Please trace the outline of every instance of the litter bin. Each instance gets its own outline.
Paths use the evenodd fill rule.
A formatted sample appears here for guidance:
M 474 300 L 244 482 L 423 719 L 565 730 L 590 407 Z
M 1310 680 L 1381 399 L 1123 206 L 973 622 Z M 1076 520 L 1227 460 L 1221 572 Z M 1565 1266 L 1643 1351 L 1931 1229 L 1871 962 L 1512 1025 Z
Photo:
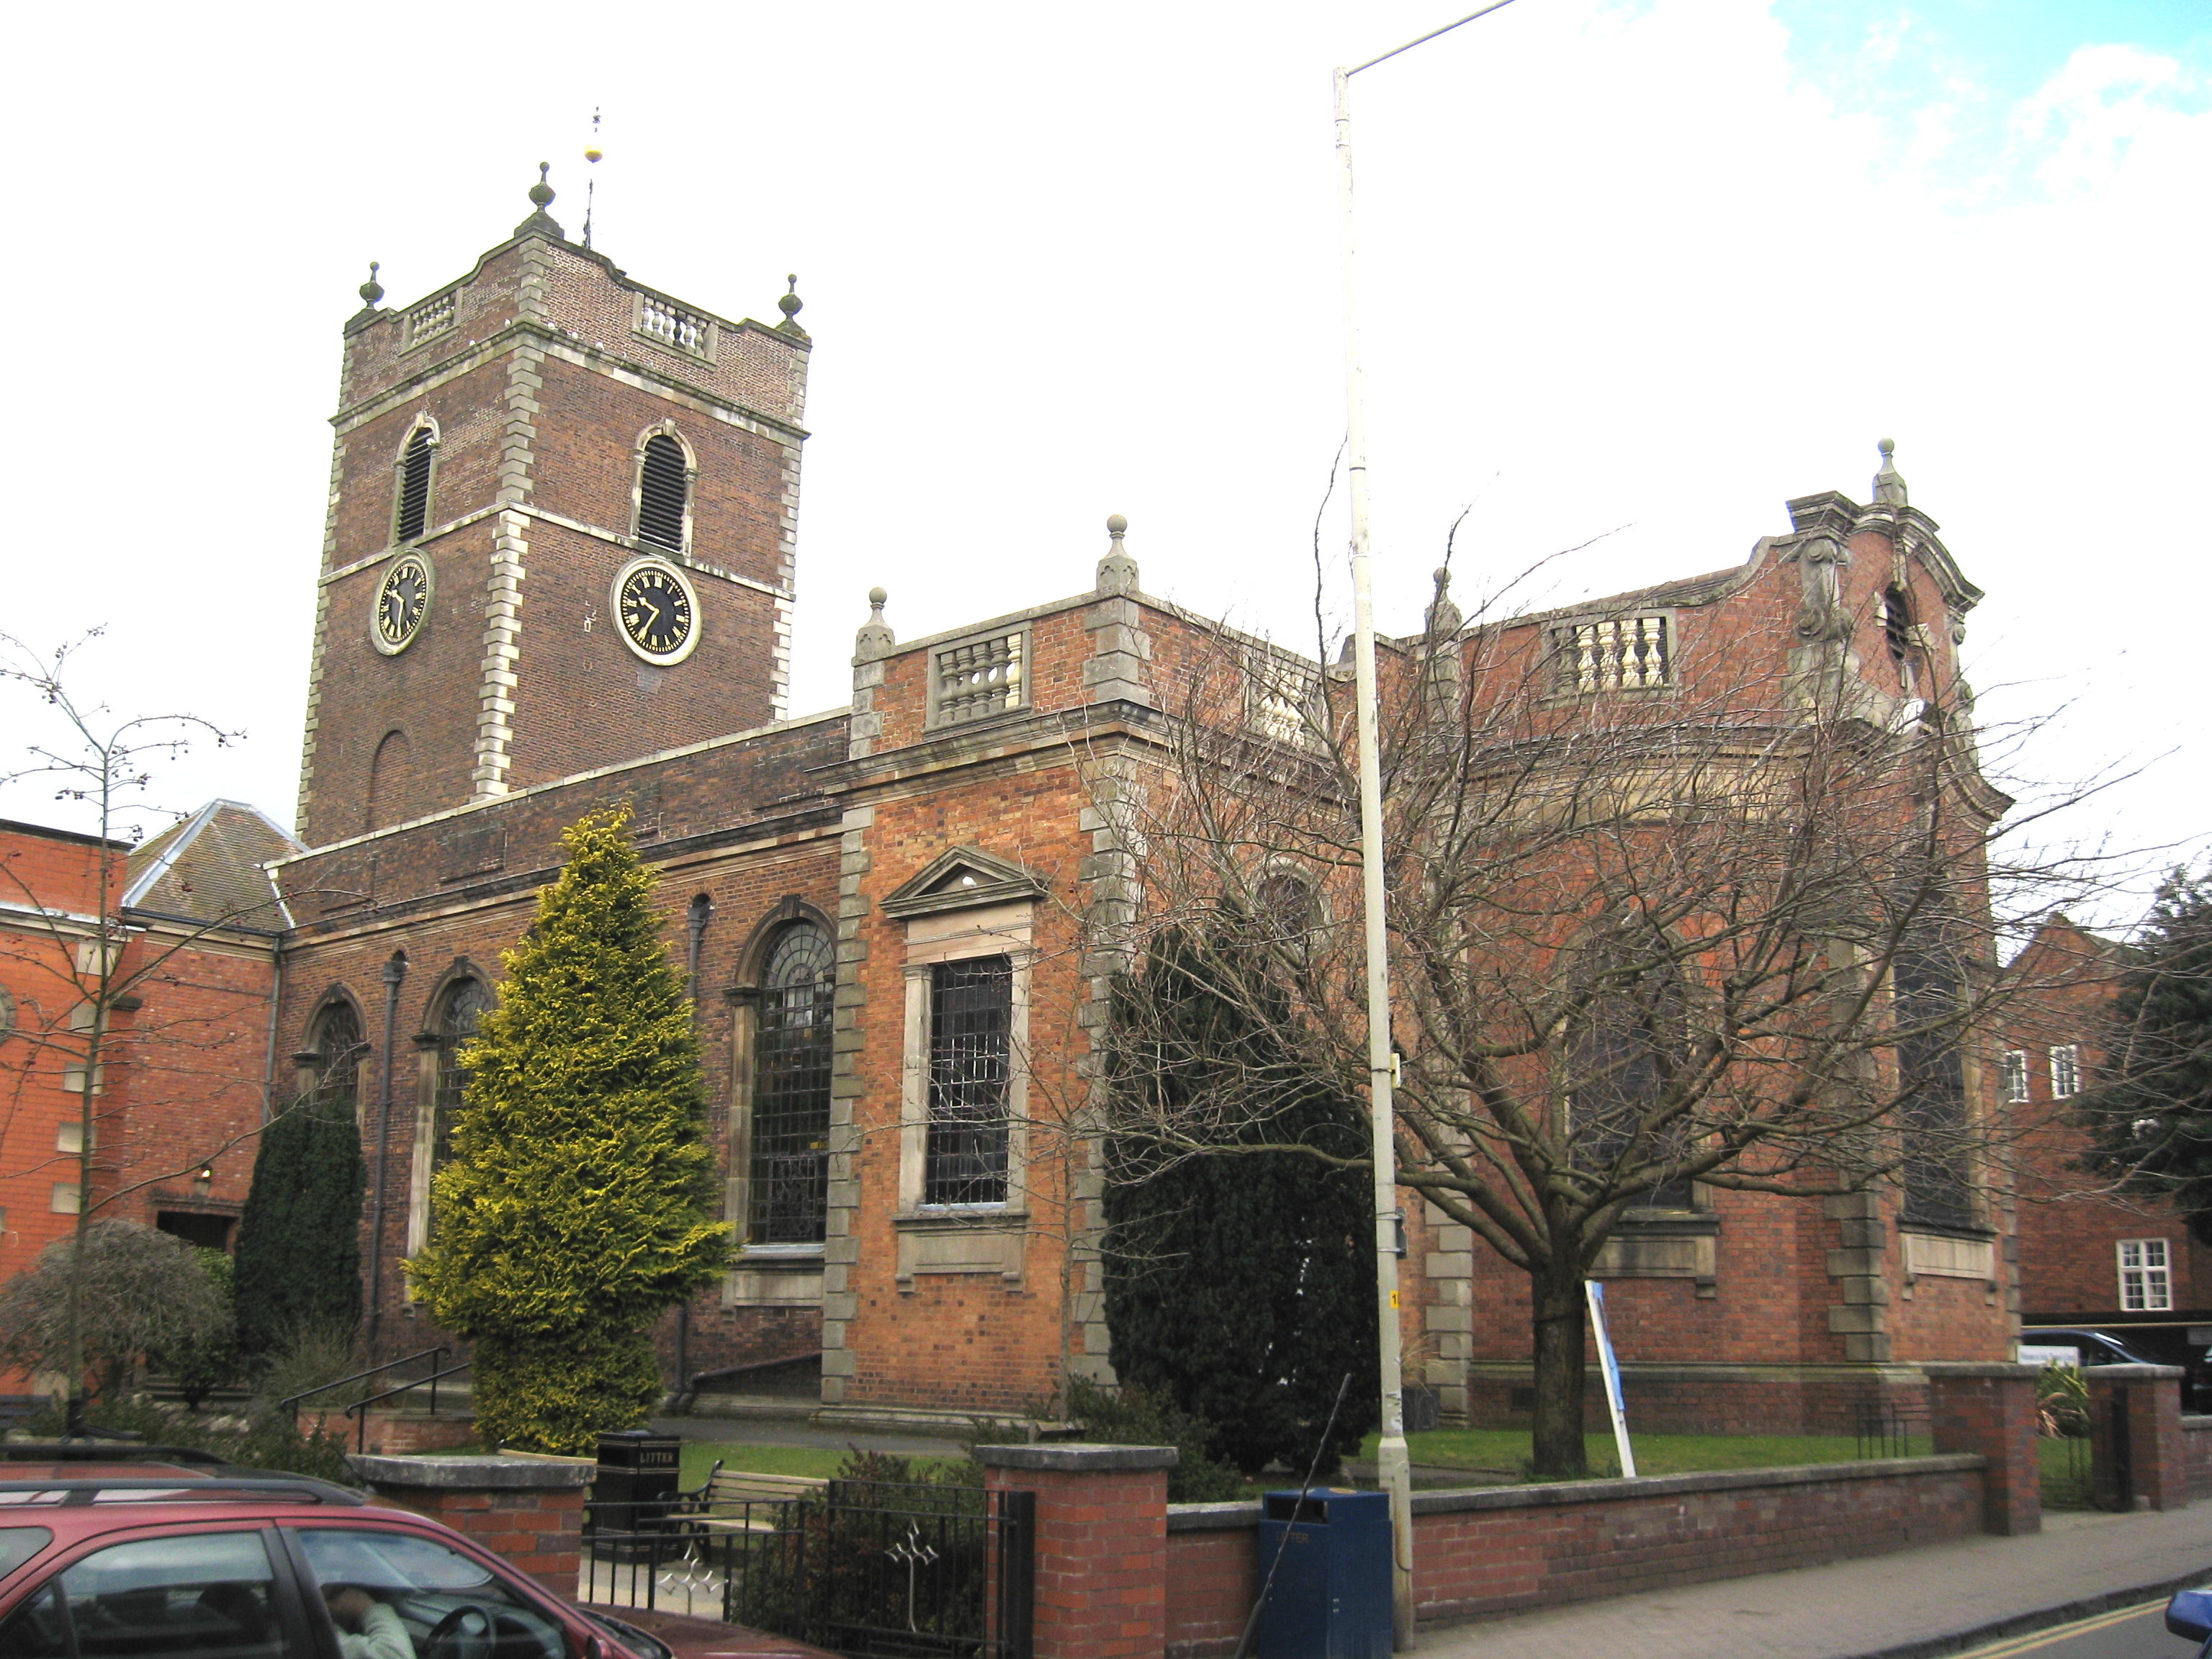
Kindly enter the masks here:
M 593 1533 L 641 1534 L 659 1532 L 679 1491 L 681 1438 L 641 1430 L 602 1433 L 597 1443 L 597 1469 L 592 1492 L 592 1521 Z
M 1257 1563 L 1262 1583 L 1281 1553 L 1259 1618 L 1258 1659 L 1389 1659 L 1392 1650 L 1392 1543 L 1387 1493 L 1322 1488 L 1302 1496 L 1293 1490 L 1265 1493 Z

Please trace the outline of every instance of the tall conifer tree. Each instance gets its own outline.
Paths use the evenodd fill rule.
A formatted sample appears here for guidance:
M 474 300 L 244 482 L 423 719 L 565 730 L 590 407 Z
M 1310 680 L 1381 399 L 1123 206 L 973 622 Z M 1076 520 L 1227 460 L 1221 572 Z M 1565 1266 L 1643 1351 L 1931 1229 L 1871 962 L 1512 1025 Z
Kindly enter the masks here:
M 360 1224 L 367 1176 L 351 1097 L 309 1096 L 278 1115 L 260 1138 L 239 1232 L 233 1280 L 240 1351 L 250 1364 L 268 1358 L 298 1329 L 313 1326 L 351 1329 L 361 1312 Z
M 588 815 L 564 835 L 568 860 L 520 948 L 507 954 L 497 1002 L 460 1056 L 470 1081 L 452 1130 L 453 1158 L 434 1176 L 434 1229 L 428 1247 L 410 1264 L 415 1285 L 435 1322 L 474 1343 L 473 1389 L 484 1437 L 555 1454 L 590 1451 L 597 1432 L 641 1425 L 662 1392 L 649 1327 L 662 1311 L 714 1280 L 733 1258 L 731 1228 L 712 1218 L 717 1188 L 692 1012 L 650 904 L 655 880 L 635 854 L 625 808 Z
M 1306 1144 L 1341 1159 L 1366 1154 L 1360 1111 L 1303 1076 L 1239 1000 L 1208 982 L 1208 964 L 1219 956 L 1170 942 L 1147 965 L 1174 1006 L 1175 1035 L 1136 1062 L 1123 1052 L 1117 1085 L 1188 1098 L 1232 1087 L 1250 1103 L 1250 1114 L 1224 1131 L 1221 1151 L 1189 1156 L 1131 1135 L 1109 1145 L 1105 1306 L 1118 1376 L 1208 1424 L 1210 1455 L 1253 1474 L 1276 1460 L 1303 1472 L 1313 1457 L 1344 1377 L 1352 1381 L 1322 1462 L 1332 1469 L 1378 1418 L 1372 1200 L 1365 1174 L 1292 1151 L 1234 1152 L 1235 1142 Z

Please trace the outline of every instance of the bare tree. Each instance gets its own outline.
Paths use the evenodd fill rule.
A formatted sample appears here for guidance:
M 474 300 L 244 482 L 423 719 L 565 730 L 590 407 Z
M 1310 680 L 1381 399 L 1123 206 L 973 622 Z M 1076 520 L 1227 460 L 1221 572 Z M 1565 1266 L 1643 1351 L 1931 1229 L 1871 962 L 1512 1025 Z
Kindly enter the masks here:
M 46 884 L 0 863 L 0 899 L 10 908 L 10 932 L 0 936 L 0 953 L 32 991 L 17 1000 L 17 1045 L 0 1069 L 10 1095 L 5 1116 L 11 1124 L 27 1089 L 57 1070 L 76 1102 L 76 1126 L 55 1160 L 73 1170 L 76 1199 L 72 1249 L 38 1271 L 60 1273 L 59 1340 L 46 1352 L 68 1378 L 70 1431 L 82 1429 L 88 1367 L 104 1340 L 98 1328 L 106 1316 L 89 1303 L 82 1268 L 100 1254 L 87 1245 L 100 1214 L 146 1188 L 194 1173 L 263 1129 L 261 1111 L 238 1133 L 210 1130 L 185 1156 L 129 1154 L 118 1146 L 120 1109 L 107 1087 L 110 1076 L 136 1072 L 141 1109 L 159 1107 L 148 1084 L 201 1067 L 228 1079 L 236 1068 L 222 1064 L 239 1041 L 233 1009 L 221 995 L 204 1000 L 199 1012 L 167 1017 L 147 1011 L 148 991 L 175 976 L 183 954 L 242 922 L 269 921 L 233 904 L 190 923 L 167 922 L 157 933 L 135 920 L 125 905 L 125 871 L 110 848 L 137 842 L 149 825 L 179 818 L 147 801 L 155 765 L 206 740 L 225 747 L 240 736 L 192 714 L 125 717 L 79 698 L 69 681 L 72 659 L 97 630 L 43 655 L 15 637 L 0 633 L 0 682 L 13 683 L 46 707 L 51 739 L 32 741 L 0 783 L 46 782 L 58 799 L 86 808 L 101 844 L 91 861 L 89 909 L 58 902 Z M 257 1106 L 264 1097 L 258 1077 L 251 1085 Z
M 1827 617 L 1669 659 L 1624 616 L 1462 623 L 1440 573 L 1426 634 L 1385 652 L 1382 719 L 1400 1182 L 1529 1276 L 1535 1372 L 1534 1468 L 1551 1476 L 1583 1472 L 1584 1284 L 1613 1231 L 1635 1211 L 1686 1206 L 1698 1187 L 1808 1197 L 1899 1187 L 1906 1212 L 1933 1222 L 1980 1219 L 2002 1180 L 1993 1157 L 2008 1133 L 1978 1062 L 1997 999 L 2021 988 L 1997 974 L 2005 929 L 2075 892 L 2083 871 L 2013 846 L 1992 830 L 2012 804 L 1980 774 L 1971 693 L 1923 670 L 1904 696 L 1883 696 L 1801 651 Z M 1104 918 L 1098 943 L 1130 963 L 1112 1047 L 1114 1132 L 1150 1143 L 1158 1157 L 1221 1155 L 1297 1143 L 1255 1133 L 1317 1080 L 1354 1098 L 1366 1095 L 1357 808 L 1347 690 L 1339 673 L 1220 633 L 1175 666 L 1183 694 L 1159 726 L 1143 784 L 1109 805 L 1133 865 L 1133 912 Z M 1194 981 L 1270 1030 L 1264 1071 L 1195 1053 L 1176 1006 Z

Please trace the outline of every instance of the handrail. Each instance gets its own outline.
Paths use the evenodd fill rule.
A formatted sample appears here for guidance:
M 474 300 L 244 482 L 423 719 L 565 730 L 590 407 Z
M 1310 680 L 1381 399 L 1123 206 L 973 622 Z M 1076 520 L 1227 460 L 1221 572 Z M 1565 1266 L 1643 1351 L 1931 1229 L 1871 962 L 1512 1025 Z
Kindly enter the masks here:
M 312 1395 L 336 1389 L 418 1359 L 446 1354 L 449 1349 L 442 1344 L 370 1368 L 362 1371 L 313 1387 L 279 1401 L 276 1408 L 281 1410 Z
M 436 1383 L 440 1379 L 469 1369 L 472 1362 L 465 1359 L 455 1365 L 405 1382 L 376 1395 L 367 1397 L 345 1408 L 344 1416 L 357 1416 L 357 1452 L 364 1452 L 368 1407 L 404 1393 L 428 1382 L 431 1389 L 430 1409 L 434 1415 L 437 1408 Z

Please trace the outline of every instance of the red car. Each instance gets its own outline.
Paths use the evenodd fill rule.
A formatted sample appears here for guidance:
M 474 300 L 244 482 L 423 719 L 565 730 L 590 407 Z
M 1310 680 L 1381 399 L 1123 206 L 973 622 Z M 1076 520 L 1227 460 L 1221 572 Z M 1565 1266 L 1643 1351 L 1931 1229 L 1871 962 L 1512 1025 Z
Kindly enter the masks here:
M 441 1522 L 406 1510 L 371 1504 L 362 1493 L 323 1481 L 206 1463 L 199 1455 L 147 1447 L 93 1449 L 78 1443 L 48 1448 L 9 1446 L 0 1467 L 0 1659 L 762 1659 L 769 1650 L 797 1658 L 813 1650 L 726 1625 L 637 1610 L 615 1617 L 558 1596 Z

